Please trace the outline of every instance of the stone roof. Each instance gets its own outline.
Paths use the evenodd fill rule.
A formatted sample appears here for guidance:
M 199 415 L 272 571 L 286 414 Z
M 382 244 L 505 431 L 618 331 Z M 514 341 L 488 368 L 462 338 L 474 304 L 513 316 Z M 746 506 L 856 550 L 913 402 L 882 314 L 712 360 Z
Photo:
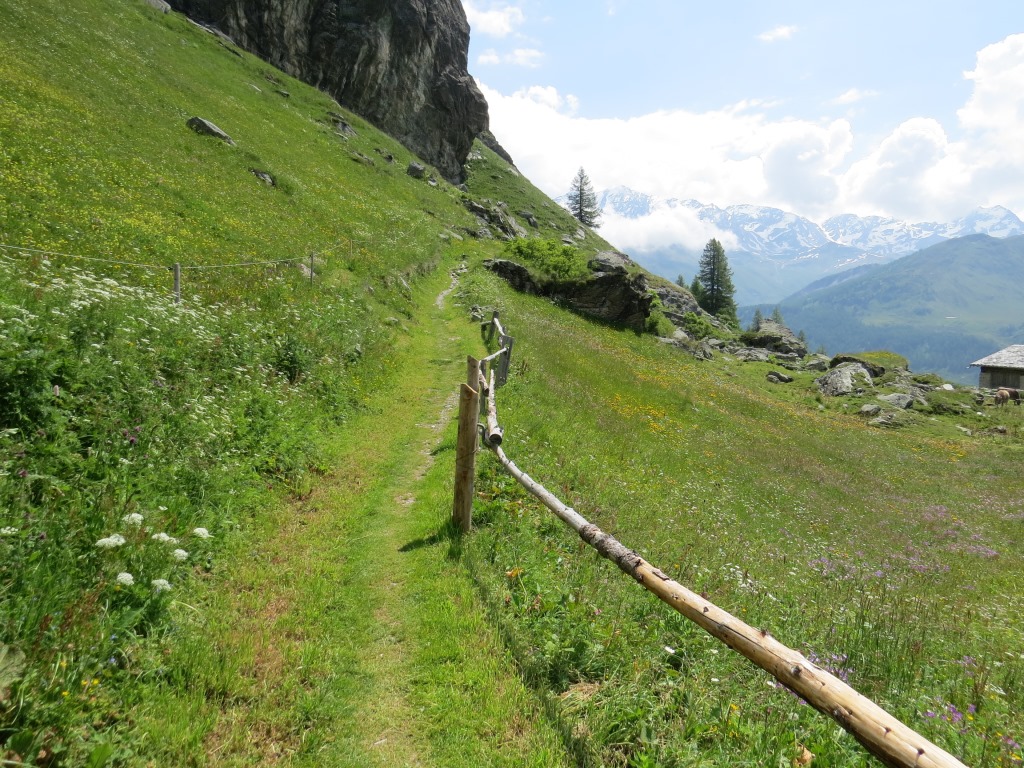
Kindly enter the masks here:
M 1012 345 L 1006 348 L 986 357 L 971 363 L 971 366 L 978 366 L 1024 370 L 1024 345 Z

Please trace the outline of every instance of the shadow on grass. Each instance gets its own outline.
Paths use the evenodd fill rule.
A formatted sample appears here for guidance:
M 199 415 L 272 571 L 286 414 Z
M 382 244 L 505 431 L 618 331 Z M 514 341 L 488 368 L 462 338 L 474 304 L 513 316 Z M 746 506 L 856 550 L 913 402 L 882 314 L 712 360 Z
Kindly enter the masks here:
M 449 519 L 441 528 L 428 536 L 418 538 L 405 544 L 399 548 L 399 552 L 408 553 L 426 547 L 430 547 L 447 542 L 449 546 L 447 554 L 448 559 L 459 561 L 462 556 L 462 535 L 453 521 Z

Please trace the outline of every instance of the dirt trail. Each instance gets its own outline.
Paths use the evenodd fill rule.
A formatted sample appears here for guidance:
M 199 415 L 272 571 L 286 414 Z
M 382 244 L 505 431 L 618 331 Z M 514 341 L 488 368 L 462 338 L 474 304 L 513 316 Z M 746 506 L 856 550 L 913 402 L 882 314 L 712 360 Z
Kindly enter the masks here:
M 263 694 L 225 707 L 209 739 L 207 757 L 215 765 L 422 766 L 449 765 L 564 765 L 560 739 L 516 674 L 507 653 L 485 619 L 470 578 L 451 553 L 456 546 L 449 528 L 454 435 L 452 424 L 457 382 L 465 375 L 465 350 L 479 352 L 477 330 L 444 302 L 457 282 L 457 270 L 401 346 L 396 346 L 393 383 L 376 393 L 362 413 L 340 429 L 329 476 L 271 526 L 273 532 L 226 586 L 240 594 L 234 642 L 252 645 L 251 688 Z

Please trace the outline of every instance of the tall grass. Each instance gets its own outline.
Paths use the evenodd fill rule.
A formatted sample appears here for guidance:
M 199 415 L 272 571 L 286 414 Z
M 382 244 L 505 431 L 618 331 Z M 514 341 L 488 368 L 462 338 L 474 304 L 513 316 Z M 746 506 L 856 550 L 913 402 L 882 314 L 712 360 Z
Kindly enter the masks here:
M 516 342 L 517 370 L 498 396 L 506 450 L 517 463 L 570 504 L 684 584 L 806 654 L 970 765 L 1020 764 L 1021 655 L 1020 538 L 1022 483 L 1011 467 L 1020 453 L 1019 441 L 956 440 L 929 432 L 883 433 L 835 410 L 820 411 L 811 393 L 787 402 L 768 392 L 762 364 L 703 364 L 644 339 L 563 315 L 543 302 L 511 294 L 483 275 L 469 289 L 473 302 L 497 307 Z M 798 757 L 804 747 L 829 764 L 862 765 L 867 756 L 846 733 L 627 581 L 521 492 L 493 461 L 485 463 L 479 529 L 469 550 L 484 592 L 539 686 L 560 696 L 576 731 L 589 735 L 596 763 L 612 765 L 776 764 Z

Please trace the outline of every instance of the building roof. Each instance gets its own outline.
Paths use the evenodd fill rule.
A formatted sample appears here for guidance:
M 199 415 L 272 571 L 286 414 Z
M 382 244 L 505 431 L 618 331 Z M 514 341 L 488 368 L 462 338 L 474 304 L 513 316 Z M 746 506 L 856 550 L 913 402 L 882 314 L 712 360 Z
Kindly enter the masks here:
M 978 366 L 1024 370 L 1024 345 L 1012 345 L 1006 348 L 986 357 L 971 363 L 971 366 Z

